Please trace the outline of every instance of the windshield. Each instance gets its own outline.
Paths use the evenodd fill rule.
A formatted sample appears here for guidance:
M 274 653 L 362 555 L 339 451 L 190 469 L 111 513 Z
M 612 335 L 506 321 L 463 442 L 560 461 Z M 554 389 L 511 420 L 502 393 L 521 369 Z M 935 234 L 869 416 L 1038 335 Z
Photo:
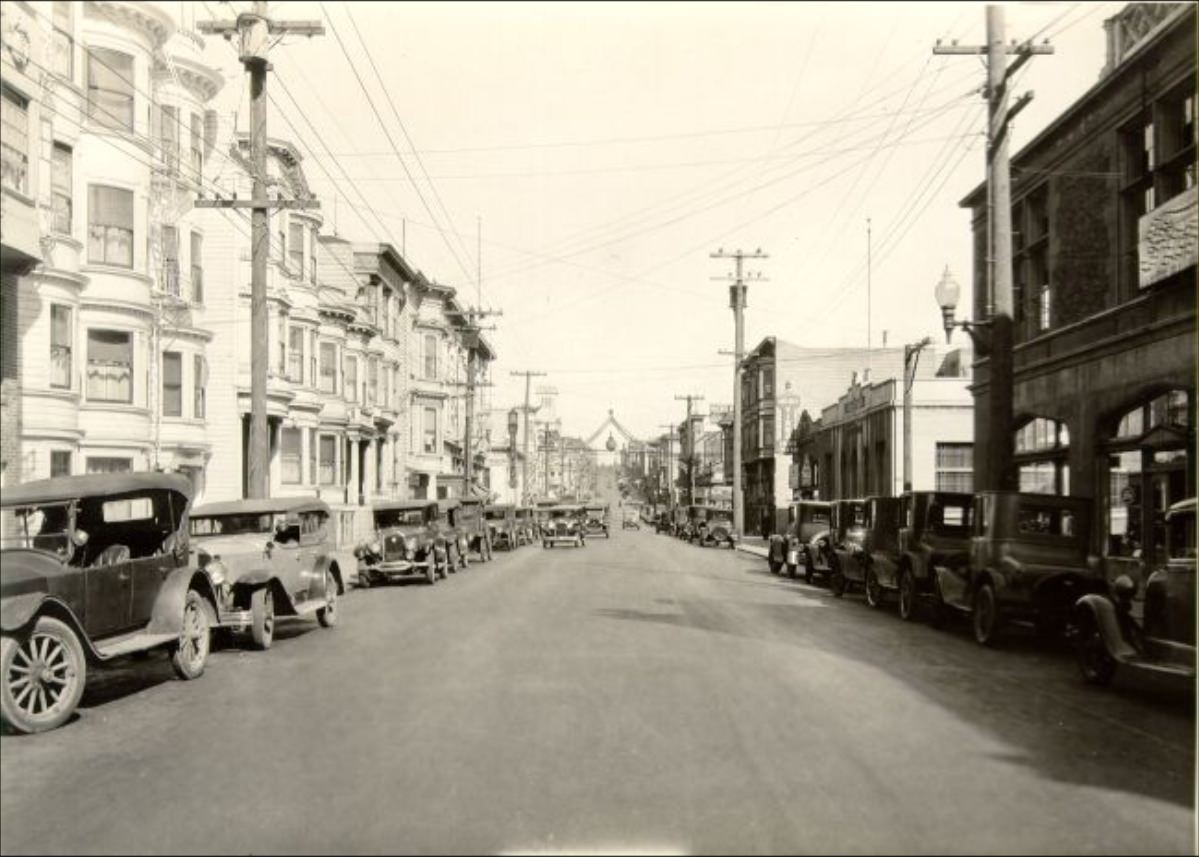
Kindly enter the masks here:
M 424 523 L 424 509 L 419 508 L 404 510 L 384 510 L 375 512 L 375 522 L 376 528 L 382 528 L 400 526 L 418 526 Z
M 944 503 L 935 501 L 929 504 L 927 525 L 929 529 L 935 533 L 945 535 L 968 535 L 971 522 L 971 507 L 960 503 Z
M 807 523 L 827 525 L 830 521 L 830 513 L 828 509 L 824 508 L 801 508 L 800 516 L 803 523 Z
M 23 508 L 0 510 L 0 549 L 31 548 L 66 555 L 71 552 L 71 503 L 63 502 Z
M 190 522 L 190 535 L 201 537 L 205 536 L 273 533 L 274 518 L 282 520 L 283 515 L 262 514 L 236 514 L 207 517 L 191 517 Z
M 564 510 L 554 510 L 549 513 L 549 517 L 554 519 L 567 518 L 575 517 L 574 511 Z
M 508 513 L 503 510 L 490 510 L 485 513 L 488 520 L 503 520 L 508 517 Z
M 709 516 L 710 520 L 722 522 L 732 522 L 732 513 L 725 511 L 712 511 Z
M 1072 511 L 1067 509 L 1021 506 L 1017 512 L 1016 532 L 1023 535 L 1045 535 L 1063 537 L 1073 537 L 1077 535 L 1075 517 Z

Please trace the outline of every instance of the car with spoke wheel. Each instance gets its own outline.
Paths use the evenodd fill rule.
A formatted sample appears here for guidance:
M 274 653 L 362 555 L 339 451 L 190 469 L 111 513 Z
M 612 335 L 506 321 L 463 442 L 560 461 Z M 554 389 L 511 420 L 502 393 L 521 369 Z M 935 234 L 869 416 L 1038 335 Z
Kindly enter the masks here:
M 491 561 L 493 554 L 492 542 L 487 520 L 484 515 L 484 505 L 482 500 L 472 497 L 462 497 L 449 507 L 449 520 L 451 525 L 459 534 L 458 547 L 465 566 L 469 561 L 468 557 L 471 552 L 477 553 L 480 562 Z
M 795 576 L 799 564 L 803 563 L 805 582 L 813 583 L 816 574 L 827 575 L 829 571 L 829 540 L 831 513 L 831 504 L 825 501 L 801 500 L 792 504 L 788 511 L 789 522 L 785 533 L 771 535 L 767 557 L 769 568 L 775 575 L 785 568 L 790 576 Z
M 914 491 L 902 495 L 898 539 L 898 555 L 896 559 L 899 617 L 906 621 L 914 618 L 918 605 L 927 606 L 931 623 L 935 626 L 942 624 L 945 609 L 938 582 L 940 574 L 951 568 L 962 569 L 968 566 L 973 512 L 973 496 L 965 493 L 936 491 Z
M 702 518 L 698 518 L 695 541 L 700 546 L 717 546 L 726 545 L 731 549 L 735 549 L 739 536 L 734 526 L 732 510 L 715 506 L 704 506 Z
M 344 592 L 344 580 L 329 534 L 331 512 L 326 502 L 314 497 L 274 497 L 202 504 L 191 512 L 190 528 L 198 566 L 207 572 L 217 588 L 218 624 L 236 634 L 248 634 L 255 648 L 268 649 L 273 644 L 277 619 L 316 617 L 322 627 L 332 627 L 338 620 L 337 598 Z
M 520 533 L 521 524 L 517 520 L 515 507 L 507 504 L 493 504 L 485 507 L 484 516 L 487 523 L 489 539 L 492 546 L 496 548 L 502 547 L 507 551 L 511 551 L 521 544 L 522 539 Z
M 836 598 L 842 597 L 851 587 L 864 587 L 866 580 L 865 570 L 866 566 L 865 540 L 867 528 L 867 501 L 863 499 L 844 499 L 834 501 L 831 508 L 830 539 L 830 589 Z
M 148 472 L 59 477 L 7 487 L 0 500 L 0 714 L 7 729 L 20 733 L 43 732 L 63 725 L 78 707 L 90 667 L 102 667 L 119 658 L 161 648 L 169 652 L 174 671 L 181 679 L 197 679 L 205 670 L 217 611 L 215 584 L 207 572 L 191 564 L 187 521 L 192 490 L 190 480 L 177 474 Z
M 545 508 L 546 516 L 541 528 L 541 537 L 543 548 L 551 548 L 560 543 L 582 548 L 585 544 L 585 534 L 581 507 L 574 505 L 558 505 Z
M 391 580 L 420 579 L 431 585 L 448 574 L 448 558 L 446 546 L 439 527 L 439 511 L 436 501 L 426 500 L 407 501 L 377 501 L 372 507 L 374 534 L 372 538 L 357 545 L 354 552 L 358 568 L 358 585 L 363 588 Z
M 583 506 L 585 533 L 590 536 L 597 536 L 602 535 L 606 538 L 610 538 L 609 527 L 609 505 L 589 503 Z

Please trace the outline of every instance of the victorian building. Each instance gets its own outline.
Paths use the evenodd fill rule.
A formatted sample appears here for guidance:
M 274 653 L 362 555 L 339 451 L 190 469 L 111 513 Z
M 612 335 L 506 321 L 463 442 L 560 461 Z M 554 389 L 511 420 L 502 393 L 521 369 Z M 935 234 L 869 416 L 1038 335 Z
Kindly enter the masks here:
M 1196 151 L 1196 13 L 1193 4 L 1132 4 L 1105 23 L 1108 45 L 1107 62 L 1095 84 L 1011 159 L 1014 262 L 1014 437 L 996 437 L 986 420 L 990 365 L 985 356 L 975 364 L 975 482 L 983 482 L 984 449 L 993 444 L 1012 444 L 1021 488 L 1093 498 L 1092 551 L 1106 557 L 1109 570 L 1127 568 L 1135 573 L 1162 558 L 1165 510 L 1174 502 L 1195 495 L 1196 292 L 1197 226 Z M 975 319 L 986 318 L 986 188 L 983 184 L 962 201 L 973 212 Z

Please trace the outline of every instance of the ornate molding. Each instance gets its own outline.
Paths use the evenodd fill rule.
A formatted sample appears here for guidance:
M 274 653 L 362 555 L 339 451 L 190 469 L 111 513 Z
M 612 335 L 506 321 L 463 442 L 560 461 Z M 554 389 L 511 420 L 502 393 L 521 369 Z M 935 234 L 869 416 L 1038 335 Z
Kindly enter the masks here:
M 154 50 L 161 48 L 175 31 L 175 23 L 171 17 L 150 3 L 118 2 L 118 0 L 88 0 L 85 4 L 85 13 L 90 12 L 120 26 L 139 31 L 148 36 Z
M 169 57 L 156 56 L 153 69 L 154 78 L 159 81 L 170 81 L 177 75 L 180 84 L 202 102 L 206 103 L 218 94 L 224 85 L 225 81 L 218 71 L 189 58 L 174 55 Z M 172 75 L 171 65 L 175 67 Z

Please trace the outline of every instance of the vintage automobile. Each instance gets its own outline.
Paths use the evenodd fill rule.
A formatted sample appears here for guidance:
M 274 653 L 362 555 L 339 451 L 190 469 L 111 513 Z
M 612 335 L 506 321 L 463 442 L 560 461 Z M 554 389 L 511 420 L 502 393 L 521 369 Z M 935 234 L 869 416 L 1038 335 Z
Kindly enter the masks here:
M 1196 675 L 1196 498 L 1173 504 L 1166 512 L 1166 563 L 1147 577 L 1142 603 L 1135 602 L 1136 583 L 1130 576 L 1120 575 L 1112 584 L 1112 596 L 1093 592 L 1081 597 L 1075 607 L 1076 623 L 1075 646 L 1080 670 L 1085 681 L 1100 685 L 1108 684 L 1120 668 L 1171 675 L 1194 682 Z
M 655 533 L 670 533 L 673 521 L 671 513 L 667 509 L 659 512 L 654 520 L 654 527 Z
M 899 531 L 901 522 L 902 498 L 874 496 L 867 499 L 866 512 L 866 522 L 861 559 L 866 601 L 869 606 L 879 608 L 888 593 L 897 593 L 899 588 Z
M 801 500 L 792 504 L 788 511 L 789 523 L 785 533 L 771 535 L 767 558 L 771 573 L 778 574 L 785 566 L 789 575 L 795 576 L 799 562 L 804 565 L 805 582 L 812 583 L 816 574 L 826 575 L 830 572 L 829 560 L 830 556 L 829 539 L 831 508 L 829 501 Z
M 968 565 L 934 566 L 933 610 L 938 614 L 947 609 L 971 615 L 975 640 L 982 645 L 994 645 L 1007 619 L 1032 620 L 1041 634 L 1049 636 L 1064 629 L 1072 617 L 1075 603 L 1085 594 L 1101 591 L 1103 582 L 1100 560 L 1089 553 L 1091 501 L 1083 498 L 1005 491 L 984 491 L 973 497 L 971 556 Z
M 937 596 L 937 568 L 963 567 L 969 564 L 973 506 L 971 494 L 934 491 L 917 491 L 904 494 L 901 499 L 900 524 L 896 562 L 898 577 L 898 615 L 905 621 L 912 619 L 919 603 L 929 603 L 936 612 L 930 617 L 933 624 L 938 624 L 943 618 L 936 605 L 942 600 Z
M 535 520 L 532 507 L 526 506 L 518 506 L 515 510 L 518 537 L 517 546 L 534 544 L 538 538 L 538 527 Z
M 541 527 L 541 537 L 543 548 L 549 548 L 559 543 L 581 547 L 585 545 L 585 535 L 581 507 L 574 505 L 560 505 L 546 508 L 546 518 Z
M 714 545 L 718 546 L 727 544 L 730 549 L 734 549 L 739 537 L 733 525 L 733 510 L 712 506 L 704 506 L 702 519 L 698 515 L 694 541 L 701 546 Z
M 438 527 L 446 543 L 449 562 L 448 567 L 451 573 L 469 567 L 469 545 L 467 532 L 454 524 L 455 518 L 455 511 L 461 502 L 458 498 L 447 498 L 437 500 Z
M 484 514 L 484 505 L 481 499 L 463 497 L 449 507 L 449 519 L 451 526 L 459 535 L 458 545 L 463 567 L 469 565 L 469 554 L 473 552 L 477 553 L 480 561 L 490 561 L 493 556 L 492 544 L 488 524 Z
M 502 546 L 505 550 L 510 551 L 520 544 L 519 526 L 516 516 L 516 507 L 506 504 L 487 505 L 484 510 L 484 517 L 487 523 L 489 534 L 490 544 L 497 548 Z
M 153 472 L 56 477 L 7 487 L 0 496 L 0 665 L 0 714 L 9 730 L 30 734 L 54 729 L 68 720 L 80 703 L 89 667 L 101 667 L 116 658 L 160 647 L 168 648 L 173 669 L 181 679 L 195 679 L 203 673 L 210 649 L 210 630 L 217 617 L 217 591 L 209 574 L 190 564 L 187 523 L 192 484 L 184 476 Z
M 683 540 L 694 543 L 698 534 L 701 524 L 706 520 L 707 508 L 697 504 L 690 504 L 685 507 L 685 516 L 682 521 L 677 535 Z
M 689 519 L 688 512 L 688 507 L 679 506 L 672 509 L 672 519 L 670 532 L 677 538 L 686 538 Z
M 450 571 L 447 546 L 441 532 L 441 521 L 436 500 L 413 500 L 409 501 L 379 501 L 372 506 L 372 514 L 375 533 L 372 540 L 360 543 L 353 552 L 357 561 L 359 586 L 366 588 L 377 582 L 394 579 L 423 579 L 432 586 L 438 577 L 445 578 Z
M 622 529 L 640 529 L 640 515 L 636 509 L 626 510 L 622 518 Z
M 834 596 L 841 597 L 852 584 L 863 586 L 865 582 L 864 567 L 867 503 L 866 499 L 845 499 L 832 501 L 830 521 L 830 560 L 829 585 Z
M 272 645 L 277 619 L 315 616 L 322 627 L 332 627 L 338 621 L 337 599 L 344 591 L 344 579 L 329 536 L 330 510 L 325 502 L 313 497 L 277 497 L 219 502 L 200 505 L 191 512 L 190 529 L 197 564 L 208 573 L 217 588 L 218 624 L 234 633 L 248 632 L 255 647 L 266 650 Z
M 601 534 L 606 538 L 610 538 L 609 527 L 609 506 L 605 504 L 596 504 L 588 503 L 583 506 L 585 531 L 587 535 L 597 536 Z

